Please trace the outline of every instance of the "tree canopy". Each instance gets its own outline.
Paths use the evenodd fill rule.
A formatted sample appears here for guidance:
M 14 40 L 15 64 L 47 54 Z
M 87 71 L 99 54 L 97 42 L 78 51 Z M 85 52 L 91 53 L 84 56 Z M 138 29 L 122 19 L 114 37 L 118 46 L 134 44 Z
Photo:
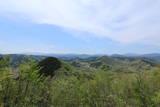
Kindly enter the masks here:
M 43 60 L 39 62 L 38 66 L 41 67 L 40 72 L 39 70 L 40 75 L 49 76 L 53 77 L 55 73 L 55 71 L 59 69 L 60 67 L 61 69 L 61 63 L 57 58 L 53 57 L 48 57 Z

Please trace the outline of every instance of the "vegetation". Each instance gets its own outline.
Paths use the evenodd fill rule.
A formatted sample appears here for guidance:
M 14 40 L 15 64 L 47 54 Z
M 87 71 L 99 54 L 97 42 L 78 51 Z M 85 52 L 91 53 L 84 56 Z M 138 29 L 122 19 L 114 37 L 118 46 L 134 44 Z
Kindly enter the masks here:
M 130 57 L 112 57 L 104 56 L 100 57 L 92 57 L 83 59 L 79 58 L 69 59 L 71 60 L 65 60 L 69 63 L 75 67 L 81 70 L 86 71 L 92 71 L 98 69 L 109 69 L 113 71 L 114 72 L 136 72 L 142 70 L 142 71 L 151 70 L 151 69 L 159 64 L 160 63 L 156 61 L 156 60 L 148 58 Z
M 60 68 L 61 68 L 61 63 L 57 58 L 51 57 L 49 57 L 39 62 L 38 66 L 42 68 L 39 70 L 39 72 L 40 74 L 45 76 L 49 76 L 53 77 L 55 73 L 54 72 Z
M 150 69 L 146 69 L 149 64 L 140 60 L 133 60 L 133 62 L 128 60 L 123 61 L 129 62 L 125 65 L 126 67 L 128 63 L 128 69 L 136 70 L 136 72 L 123 72 L 124 69 L 121 69 L 122 72 L 114 72 L 112 67 L 117 67 L 112 63 L 117 63 L 116 58 L 113 62 L 112 57 L 109 62 L 105 57 L 99 58 L 94 61 L 92 58 L 88 59 L 83 59 L 83 64 L 85 63 L 81 71 L 80 67 L 75 67 L 69 64 L 70 62 L 59 61 L 58 59 L 49 57 L 45 59 L 38 63 L 32 60 L 25 62 L 21 62 L 16 68 L 10 65 L 9 59 L 4 58 L 0 58 L 0 73 L 1 71 L 0 80 L 0 107 L 160 107 L 160 67 L 150 65 Z M 87 71 L 87 67 L 91 65 L 97 61 L 102 62 L 98 67 L 92 66 L 89 72 L 84 72 L 84 67 Z M 54 73 L 53 78 L 50 78 L 50 74 Z M 42 71 L 48 75 L 41 75 Z M 41 65 L 41 68 L 37 67 L 37 65 Z M 58 66 L 52 66 L 56 64 Z

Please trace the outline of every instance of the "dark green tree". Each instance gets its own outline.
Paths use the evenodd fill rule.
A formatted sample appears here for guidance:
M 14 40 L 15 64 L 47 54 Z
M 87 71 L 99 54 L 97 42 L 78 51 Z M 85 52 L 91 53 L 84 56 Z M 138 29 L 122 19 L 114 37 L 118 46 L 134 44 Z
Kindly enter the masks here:
M 53 57 L 49 57 L 39 62 L 38 66 L 41 68 L 39 72 L 41 74 L 39 75 L 49 76 L 53 77 L 55 73 L 55 71 L 59 69 L 60 67 L 61 69 L 61 63 L 57 58 Z

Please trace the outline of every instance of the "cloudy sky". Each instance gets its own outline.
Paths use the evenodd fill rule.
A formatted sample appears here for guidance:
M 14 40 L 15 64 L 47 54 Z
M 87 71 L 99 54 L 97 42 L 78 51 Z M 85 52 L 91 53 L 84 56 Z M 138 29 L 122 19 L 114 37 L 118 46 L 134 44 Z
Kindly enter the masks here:
M 160 53 L 160 0 L 0 0 L 0 53 L 18 53 L 31 52 L 54 53 L 84 53 L 95 54 L 99 53 L 103 54 L 122 53 Z

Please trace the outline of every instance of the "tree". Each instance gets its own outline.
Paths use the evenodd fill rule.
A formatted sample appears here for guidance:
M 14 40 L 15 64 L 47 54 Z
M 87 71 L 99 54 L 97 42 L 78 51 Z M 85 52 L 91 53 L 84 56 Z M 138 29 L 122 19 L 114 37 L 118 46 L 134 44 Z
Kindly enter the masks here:
M 40 75 L 49 76 L 53 77 L 55 73 L 55 71 L 59 69 L 60 67 L 61 69 L 61 63 L 57 58 L 53 57 L 49 57 L 39 62 L 38 66 L 41 67 L 40 72 L 39 70 Z
M 7 65 L 10 61 L 10 59 L 8 58 L 0 57 L 0 68 L 7 66 Z

